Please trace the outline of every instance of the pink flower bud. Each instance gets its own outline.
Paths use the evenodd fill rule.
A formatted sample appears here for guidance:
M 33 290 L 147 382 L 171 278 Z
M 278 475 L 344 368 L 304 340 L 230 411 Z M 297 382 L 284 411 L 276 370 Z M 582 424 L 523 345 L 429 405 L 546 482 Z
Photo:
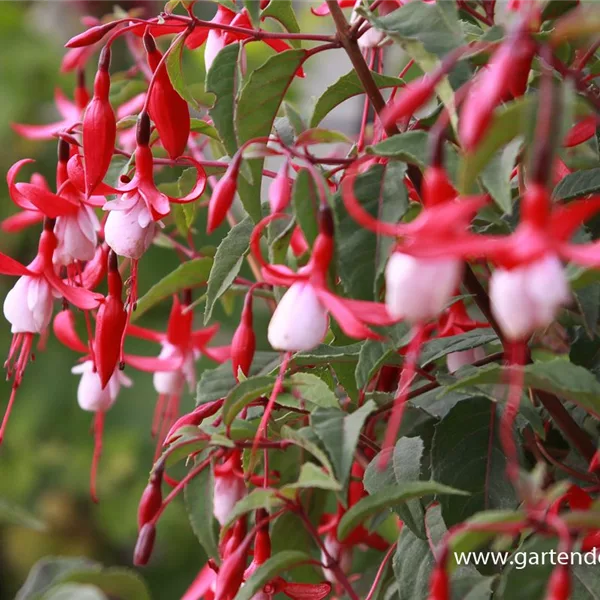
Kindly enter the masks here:
M 215 186 L 209 201 L 208 210 L 207 233 L 214 231 L 223 221 L 233 202 L 237 186 L 237 179 L 239 171 L 239 161 L 235 158 L 224 175 Z
M 549 254 L 536 261 L 510 269 L 496 268 L 490 281 L 490 298 L 494 314 L 507 338 L 514 340 L 523 340 L 537 329 L 548 326 L 554 319 L 559 308 L 570 300 L 570 291 L 561 262 L 555 255 Z
M 52 315 L 53 292 L 45 277 L 24 275 L 18 279 L 15 285 L 8 293 L 5 299 L 3 308 L 5 317 L 11 324 L 11 333 L 42 333 L 49 325 Z
M 240 323 L 237 328 L 232 339 L 231 346 L 231 355 L 233 374 L 237 378 L 239 369 L 247 377 L 254 356 L 256 345 L 256 339 L 253 328 L 252 303 L 252 296 L 249 292 L 246 297 Z
M 94 95 L 86 110 L 83 121 L 83 146 L 85 161 L 85 171 L 86 193 L 89 197 L 101 182 L 109 168 L 114 149 L 116 137 L 116 119 L 109 100 L 110 80 L 109 70 L 110 60 L 110 49 L 105 47 L 100 56 L 99 65 L 94 85 Z
M 412 323 L 419 323 L 435 318 L 443 309 L 452 297 L 460 282 L 463 268 L 460 260 L 450 258 L 430 259 L 421 259 L 396 251 L 392 255 L 387 264 L 385 272 L 386 286 L 386 306 L 389 313 L 393 318 L 406 320 Z
M 156 527 L 151 523 L 146 523 L 141 529 L 139 533 L 134 551 L 134 555 L 133 562 L 135 566 L 145 566 L 148 562 L 151 556 L 153 549 L 156 536 Z
M 292 182 L 288 175 L 289 171 L 289 166 L 287 161 L 284 162 L 270 186 L 269 191 L 269 200 L 271 213 L 281 212 L 287 207 L 290 201 L 291 197 Z
M 321 303 L 312 285 L 305 282 L 297 282 L 290 287 L 279 303 L 272 317 L 268 327 L 268 340 L 274 349 L 285 351 L 308 351 L 321 343 L 327 332 L 328 326 L 328 314 L 326 309 Z

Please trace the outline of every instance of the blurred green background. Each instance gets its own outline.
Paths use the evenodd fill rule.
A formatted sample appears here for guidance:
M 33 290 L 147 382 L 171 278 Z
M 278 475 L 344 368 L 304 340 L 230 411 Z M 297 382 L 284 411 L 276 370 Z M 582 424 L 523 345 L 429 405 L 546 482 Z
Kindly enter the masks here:
M 135 384 L 130 390 L 122 389 L 118 402 L 106 416 L 104 451 L 99 474 L 99 505 L 91 503 L 88 492 L 90 464 L 93 446 L 90 430 L 92 415 L 81 410 L 75 402 L 79 377 L 69 373 L 78 357 L 63 347 L 51 336 L 45 349 L 27 369 L 0 454 L 0 600 L 12 599 L 34 563 L 46 555 L 73 555 L 93 558 L 107 565 L 130 566 L 136 535 L 136 515 L 138 499 L 146 483 L 155 446 L 149 432 L 156 394 L 150 376 L 127 370 Z M 82 30 L 80 19 L 83 14 L 100 14 L 113 8 L 111 2 L 28 2 L 20 0 L 0 3 L 0 170 L 4 174 L 12 163 L 27 156 L 36 159 L 36 168 L 54 185 L 56 143 L 20 139 L 10 128 L 10 122 L 47 123 L 57 119 L 52 93 L 56 84 L 72 97 L 74 74 L 58 75 L 65 40 Z M 189 526 L 182 502 L 177 502 L 166 511 L 158 528 L 158 539 L 151 565 L 142 571 L 155 599 L 178 599 L 204 562 L 204 555 Z M 140 294 L 179 263 L 173 252 L 153 246 L 140 265 Z M 20 234 L 1 234 L 0 250 L 27 264 L 34 256 L 40 226 Z M 44 533 L 8 523 L 7 511 L 2 508 L 7 502 L 27 509 L 46 525 Z M 146 314 L 142 323 L 149 327 L 164 328 L 170 307 L 168 302 Z M 17 212 L 3 184 L 0 188 L 0 219 Z M 0 354 L 6 355 L 11 337 L 9 323 L 0 318 Z M 157 345 L 128 343 L 128 350 L 145 354 L 157 354 Z M 3 414 L 10 391 L 10 383 L 0 382 L 0 410 Z M 114 45 L 116 66 L 126 66 L 123 42 Z M 4 297 L 15 280 L 0 276 L 0 299 Z M 151 14 L 157 14 L 165 3 L 139 2 Z M 231 325 L 225 325 L 217 343 L 225 344 L 231 336 Z M 182 409 L 190 410 L 194 404 L 192 395 L 187 392 L 182 401 Z M 88 67 L 88 83 L 93 79 L 95 57 Z M 198 371 L 213 364 L 201 361 Z

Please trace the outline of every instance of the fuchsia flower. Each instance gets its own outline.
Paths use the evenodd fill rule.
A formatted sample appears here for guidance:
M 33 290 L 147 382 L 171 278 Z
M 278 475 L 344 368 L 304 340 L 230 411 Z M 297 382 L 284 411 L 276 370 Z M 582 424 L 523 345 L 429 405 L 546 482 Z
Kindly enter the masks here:
M 228 521 L 234 507 L 247 493 L 241 459 L 241 452 L 234 449 L 222 463 L 213 465 L 213 476 L 214 480 L 213 497 L 213 514 L 221 526 L 224 526 Z
M 55 104 L 62 119 L 57 122 L 45 125 L 33 125 L 13 123 L 11 126 L 15 132 L 25 138 L 35 140 L 47 140 L 52 139 L 54 135 L 62 131 L 70 131 L 82 118 L 83 112 L 89 101 L 89 95 L 85 86 L 84 75 L 84 71 L 78 71 L 78 82 L 75 91 L 75 103 L 68 99 L 60 89 L 55 89 Z
M 2 230 L 8 233 L 12 233 L 19 232 L 35 224 L 42 222 L 45 215 L 34 205 L 24 199 L 22 200 L 28 208 L 23 208 L 17 213 L 5 219 L 1 222 L 1 226 Z M 49 193 L 52 193 L 45 178 L 40 173 L 32 173 L 29 183 L 34 187 L 38 187 Z M 12 200 L 13 195 L 9 187 L 9 194 Z
M 248 40 L 252 40 L 252 33 L 233 32 L 215 28 L 211 28 L 208 32 L 205 49 L 205 61 L 206 71 L 209 71 L 218 53 L 226 46 L 237 41 Z M 246 8 L 237 13 L 233 11 L 221 4 L 217 6 L 217 12 L 211 21 L 211 23 L 234 26 L 246 29 L 250 31 L 255 31 Z M 280 39 L 267 39 L 262 40 L 277 53 L 293 48 L 288 42 Z M 304 72 L 300 67 L 297 74 L 300 77 L 304 77 Z
M 386 267 L 386 304 L 388 312 L 397 320 L 404 319 L 414 324 L 423 323 L 436 317 L 450 301 L 462 278 L 463 268 L 462 260 L 446 252 L 445 248 L 455 240 L 461 240 L 476 212 L 489 201 L 485 196 L 458 198 L 445 173 L 441 167 L 429 167 L 424 176 L 422 196 L 423 208 L 417 219 L 409 223 L 392 224 L 379 221 L 363 209 L 354 194 L 354 184 L 359 164 L 355 163 L 347 172 L 342 184 L 343 199 L 349 214 L 364 227 L 381 234 L 400 238 Z M 411 250 L 415 246 L 432 249 L 429 256 L 419 256 Z
M 8 376 L 13 378 L 13 389 L 0 430 L 0 441 L 2 440 L 18 388 L 20 384 L 31 352 L 34 335 L 44 333 L 51 320 L 54 297 L 62 297 L 67 301 L 84 310 L 89 310 L 97 307 L 103 299 L 101 295 L 66 284 L 56 274 L 52 258 L 58 243 L 53 232 L 54 220 L 46 219 L 39 243 L 38 253 L 34 260 L 26 267 L 9 257 L 0 253 L 0 273 L 7 275 L 17 275 L 21 277 L 7 295 L 4 302 L 4 316 L 11 324 L 13 338 L 5 366 L 8 370 Z
M 281 214 L 272 215 L 262 220 L 254 230 L 251 241 L 251 248 L 261 264 L 263 277 L 265 281 L 274 285 L 281 285 L 289 288 L 276 308 L 268 328 L 268 339 L 275 349 L 287 351 L 307 351 L 319 344 L 325 336 L 328 326 L 328 313 L 332 314 L 344 332 L 351 337 L 376 339 L 381 337 L 364 325 L 390 325 L 393 321 L 382 304 L 375 302 L 353 300 L 342 298 L 329 291 L 327 283 L 327 272 L 333 256 L 333 221 L 330 209 L 324 206 L 320 214 L 320 231 L 314 245 L 311 258 L 307 265 L 295 272 L 282 265 L 270 265 L 265 262 L 260 251 L 260 237 L 265 226 Z
M 76 261 L 88 261 L 94 257 L 97 241 L 97 235 L 100 225 L 93 209 L 103 205 L 105 201 L 103 197 L 93 196 L 87 198 L 75 188 L 68 179 L 67 166 L 69 159 L 69 144 L 61 139 L 58 146 L 57 181 L 58 194 L 54 194 L 48 190 L 44 180 L 36 178 L 29 183 L 15 182 L 20 170 L 24 165 L 33 162 L 30 158 L 19 161 L 9 169 L 7 176 L 10 197 L 16 205 L 23 209 L 28 216 L 21 219 L 26 222 L 37 220 L 45 216 L 56 220 L 54 232 L 58 243 L 53 256 L 54 263 L 61 265 L 69 265 Z M 39 216 L 34 219 L 36 212 Z
M 195 389 L 196 381 L 195 363 L 202 354 L 219 363 L 226 361 L 230 356 L 230 346 L 215 346 L 209 348 L 208 344 L 218 331 L 218 324 L 204 329 L 193 330 L 193 311 L 187 309 L 191 300 L 188 291 L 183 304 L 177 296 L 173 296 L 173 304 L 166 333 L 158 332 L 131 324 L 127 325 L 127 334 L 136 337 L 161 344 L 161 350 L 158 359 L 148 359 L 173 365 L 163 369 L 152 369 L 154 386 L 159 396 L 156 407 L 153 428 L 153 434 L 159 433 L 157 450 L 179 416 L 179 407 L 181 395 L 186 381 L 191 392 Z M 133 366 L 143 369 L 145 358 L 138 357 Z

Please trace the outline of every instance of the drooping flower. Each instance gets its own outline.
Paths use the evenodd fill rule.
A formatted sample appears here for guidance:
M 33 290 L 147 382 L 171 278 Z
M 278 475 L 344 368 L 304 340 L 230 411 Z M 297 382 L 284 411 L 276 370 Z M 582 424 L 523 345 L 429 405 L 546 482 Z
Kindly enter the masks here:
M 375 302 L 353 300 L 342 298 L 329 291 L 327 284 L 327 273 L 333 254 L 333 221 L 330 209 L 326 207 L 321 210 L 320 221 L 320 233 L 315 241 L 311 258 L 307 265 L 295 272 L 282 265 L 270 265 L 265 262 L 260 251 L 260 239 L 262 231 L 267 224 L 281 215 L 276 214 L 266 218 L 258 224 L 253 233 L 251 241 L 251 248 L 261 264 L 263 277 L 265 281 L 274 285 L 281 285 L 289 288 L 276 308 L 268 328 L 268 337 L 272 346 L 279 350 L 289 351 L 310 350 L 322 341 L 327 331 L 328 314 L 333 314 L 345 334 L 359 339 L 380 337 L 365 325 L 388 325 L 394 322 L 382 304 Z
M 224 526 L 228 521 L 234 507 L 247 493 L 241 461 L 241 452 L 237 450 L 233 450 L 223 462 L 214 465 L 213 470 L 214 485 L 213 494 L 213 514 L 221 526 Z
M 16 395 L 16 391 L 20 384 L 31 352 L 34 335 L 44 333 L 51 319 L 53 306 L 53 298 L 62 296 L 65 300 L 84 310 L 89 310 L 97 307 L 103 299 L 101 295 L 66 284 L 55 273 L 52 257 L 57 244 L 56 238 L 53 232 L 54 220 L 46 219 L 39 243 L 38 253 L 34 260 L 26 267 L 6 255 L 0 254 L 0 274 L 21 276 L 4 300 L 4 316 L 11 324 L 13 338 L 5 365 L 9 377 L 13 377 L 13 385 L 11 395 L 0 429 L 0 442 L 3 437 Z

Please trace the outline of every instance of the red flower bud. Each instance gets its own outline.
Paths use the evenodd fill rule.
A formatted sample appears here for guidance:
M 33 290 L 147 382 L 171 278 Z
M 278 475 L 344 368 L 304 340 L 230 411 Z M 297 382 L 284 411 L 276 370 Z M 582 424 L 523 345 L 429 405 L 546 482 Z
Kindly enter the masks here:
M 94 95 L 86 110 L 83 121 L 83 146 L 85 161 L 85 171 L 86 193 L 89 197 L 102 181 L 109 167 L 114 150 L 116 137 L 116 121 L 114 113 L 109 101 L 110 81 L 109 69 L 110 61 L 110 48 L 105 47 L 100 54 L 99 65 L 94 84 Z
M 448 573 L 442 565 L 438 564 L 434 568 L 430 581 L 430 592 L 428 600 L 450 600 Z
M 208 210 L 207 233 L 211 233 L 221 224 L 225 217 L 233 202 L 237 186 L 237 179 L 239 172 L 239 160 L 235 158 L 224 175 L 214 187 L 208 206 Z
M 595 135 L 596 131 L 597 120 L 595 116 L 589 116 L 576 123 L 566 134 L 563 144 L 564 147 L 571 147 L 576 146 L 590 139 Z
M 242 585 L 249 546 L 249 536 L 239 545 L 233 551 L 223 562 L 220 568 L 217 578 L 215 596 L 214 600 L 233 600 Z
M 156 534 L 156 527 L 151 523 L 146 523 L 141 529 L 139 533 L 134 551 L 134 555 L 133 562 L 135 566 L 145 566 L 148 562 L 151 556 L 153 550 Z
M 457 192 L 451 183 L 445 170 L 439 166 L 432 166 L 425 169 L 422 186 L 422 192 L 423 204 L 427 207 L 446 202 L 453 199 L 457 196 Z
M 108 294 L 105 301 L 98 310 L 94 345 L 96 354 L 96 365 L 102 384 L 102 389 L 106 387 L 117 365 L 119 358 L 123 333 L 126 323 L 126 314 L 122 300 L 122 282 L 118 268 L 117 255 L 111 250 L 108 256 Z
M 386 107 L 381 116 L 382 123 L 386 126 L 394 123 L 399 120 L 411 117 L 413 113 L 428 101 L 433 95 L 435 91 L 435 87 L 439 82 L 439 77 L 424 76 L 407 84 L 399 93 L 398 98 Z
M 162 505 L 162 493 L 161 488 L 163 468 L 159 468 L 153 472 L 147 485 L 141 497 L 138 509 L 138 529 L 140 530 L 156 516 Z
M 269 200 L 271 212 L 274 213 L 283 211 L 289 204 L 291 197 L 292 182 L 288 175 L 289 167 L 287 160 L 281 167 L 269 188 Z
M 79 48 L 91 45 L 98 42 L 110 31 L 118 24 L 118 20 L 107 24 L 94 26 L 79 34 L 70 39 L 64 46 L 68 48 Z
M 241 369 L 242 373 L 247 376 L 253 359 L 256 347 L 256 339 L 253 328 L 252 299 L 252 295 L 250 291 L 246 296 L 240 323 L 234 334 L 231 344 L 231 356 L 233 373 L 237 380 L 239 370 Z
M 172 159 L 178 158 L 185 150 L 190 132 L 190 116 L 188 104 L 177 92 L 173 86 L 164 63 L 158 68 L 163 54 L 157 49 L 154 39 L 148 30 L 143 38 L 147 54 L 148 63 L 155 75 L 153 84 L 150 89 L 148 108 L 150 115 L 156 126 L 163 146 Z
M 177 430 L 186 425 L 197 426 L 205 419 L 215 414 L 221 407 L 223 403 L 222 399 L 200 405 L 190 413 L 179 418 L 173 425 L 165 437 L 165 444 L 171 443 L 177 439 L 175 436 Z
M 568 600 L 571 595 L 571 579 L 569 569 L 566 565 L 557 565 L 553 571 L 550 578 L 547 589 L 546 600 Z

